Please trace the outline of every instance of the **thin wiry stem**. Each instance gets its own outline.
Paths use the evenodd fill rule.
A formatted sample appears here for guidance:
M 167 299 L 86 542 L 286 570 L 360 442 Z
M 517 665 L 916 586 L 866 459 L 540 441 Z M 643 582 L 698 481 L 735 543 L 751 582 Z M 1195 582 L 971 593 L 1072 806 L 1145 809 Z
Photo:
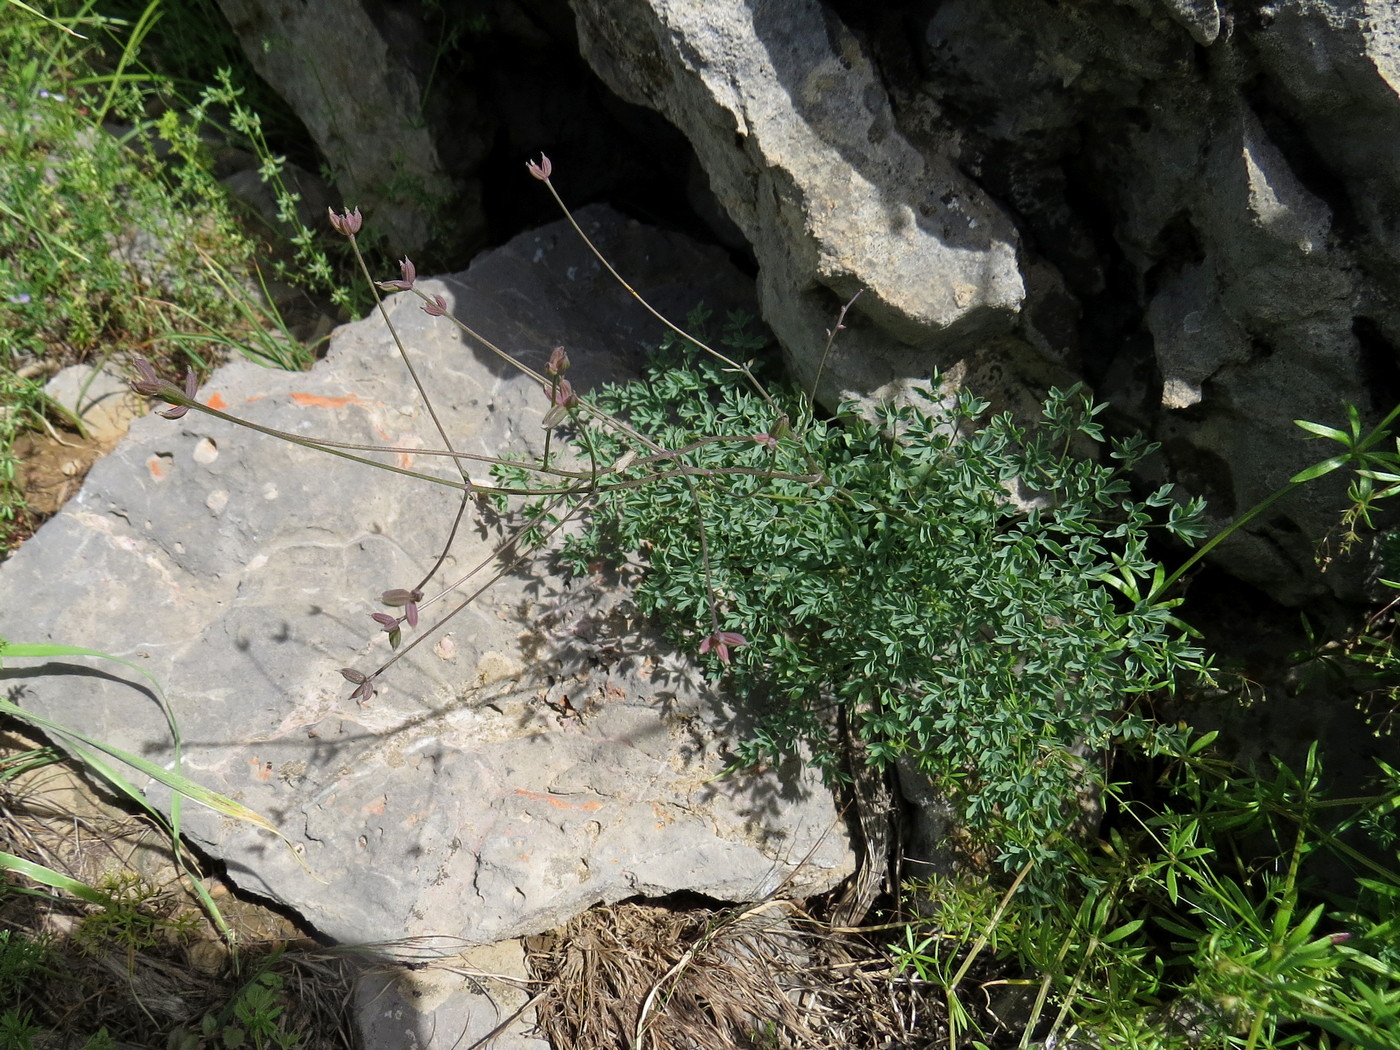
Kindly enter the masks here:
M 844 329 L 844 321 L 847 313 L 862 293 L 864 289 L 860 289 L 840 308 L 834 327 L 827 332 L 828 336 L 808 398 L 809 410 L 813 412 L 820 382 L 828 357 L 835 343 L 837 333 Z
M 453 445 L 409 357 L 407 350 L 389 316 L 388 310 L 358 246 L 355 234 L 350 232 L 348 239 L 358 264 L 375 298 L 376 304 L 415 386 L 434 424 L 445 447 L 449 452 L 453 451 Z M 471 481 L 459 461 L 458 465 L 465 487 L 470 489 Z
M 582 241 L 612 277 L 649 313 L 675 334 L 741 374 L 765 402 L 776 409 L 777 405 L 771 396 L 746 365 L 735 360 L 705 343 L 675 324 L 658 311 L 620 275 L 579 225 L 548 177 L 542 180 L 568 221 Z
M 367 677 L 371 680 L 376 679 L 420 644 L 435 634 L 450 620 L 465 609 L 482 594 L 526 559 L 543 547 L 544 543 L 566 523 L 580 507 L 576 506 L 549 529 L 536 544 L 523 550 L 503 565 L 457 606 L 425 630 Z M 482 569 L 489 565 L 514 542 L 514 538 L 493 551 L 464 576 L 422 605 L 426 606 L 447 596 Z M 544 521 L 564 499 L 559 497 L 517 531 L 517 535 Z
M 466 336 L 494 354 L 520 372 L 539 383 L 546 393 L 552 389 L 552 380 L 501 348 L 451 313 L 443 313 L 444 317 Z M 661 447 L 620 419 L 607 413 L 581 396 L 577 400 L 577 408 L 602 422 L 609 427 L 654 450 L 660 451 Z M 425 293 L 415 287 L 414 292 L 426 302 L 433 302 Z
M 452 525 L 440 553 L 432 566 L 412 590 L 421 591 L 427 584 L 446 560 L 466 512 L 467 507 L 473 494 L 473 487 L 468 479 L 468 484 L 462 488 L 459 506 Z

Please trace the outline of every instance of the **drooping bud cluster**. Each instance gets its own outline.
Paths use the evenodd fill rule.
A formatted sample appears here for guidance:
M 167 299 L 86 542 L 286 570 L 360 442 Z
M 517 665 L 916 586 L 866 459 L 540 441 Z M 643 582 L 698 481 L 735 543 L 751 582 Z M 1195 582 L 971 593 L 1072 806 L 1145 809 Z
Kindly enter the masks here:
M 377 282 L 377 287 L 385 291 L 404 291 L 412 289 L 416 279 L 416 269 L 411 260 L 406 257 L 400 261 L 401 273 L 401 279 Z
M 416 627 L 418 623 L 418 602 L 422 601 L 424 594 L 420 589 L 409 590 L 396 588 L 383 592 L 380 599 L 383 604 L 395 607 L 403 607 L 405 611 L 404 616 L 410 627 Z
M 355 700 L 361 705 L 367 703 L 373 698 L 375 691 L 374 676 L 368 676 L 352 668 L 341 668 L 340 672 L 344 678 L 357 686 L 350 698 Z
M 358 233 L 362 224 L 362 217 L 358 207 L 352 212 L 347 209 L 338 216 L 333 210 L 328 208 L 329 221 L 338 232 L 348 237 L 352 237 Z
M 579 401 L 569 380 L 565 379 L 556 379 L 553 386 L 546 391 L 551 405 L 541 424 L 544 429 L 551 429 L 568 416 L 569 410 L 578 405 Z
M 700 654 L 704 655 L 713 651 L 723 665 L 729 666 L 730 662 L 730 649 L 744 646 L 748 644 L 747 639 L 740 633 L 728 631 L 716 631 L 702 640 L 699 649 Z
M 140 378 L 131 383 L 132 389 L 141 395 L 160 397 L 172 403 L 172 407 L 164 410 L 158 410 L 157 414 L 169 419 L 177 419 L 185 416 L 195 401 L 198 385 L 194 371 L 187 371 L 183 388 L 159 376 L 152 365 L 143 358 L 135 358 L 134 366 Z

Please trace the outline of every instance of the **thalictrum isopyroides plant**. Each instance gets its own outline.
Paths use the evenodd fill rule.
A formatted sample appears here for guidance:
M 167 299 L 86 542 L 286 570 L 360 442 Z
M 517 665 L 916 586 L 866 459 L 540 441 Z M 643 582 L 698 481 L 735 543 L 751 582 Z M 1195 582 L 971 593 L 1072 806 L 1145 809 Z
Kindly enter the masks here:
M 1199 540 L 1200 501 L 1179 502 L 1168 486 L 1135 498 L 1124 476 L 1153 446 L 1136 439 L 1105 442 L 1094 405 L 1079 389 L 1049 391 L 1040 423 L 1031 431 L 965 392 L 915 405 L 841 409 L 833 419 L 817 418 L 810 395 L 760 380 L 757 367 L 698 340 L 701 315 L 686 330 L 663 318 L 671 334 L 647 381 L 583 396 L 566 377 L 569 355 L 560 347 L 542 374 L 515 360 L 452 315 L 444 298 L 420 291 L 412 263 L 404 259 L 399 278 L 378 282 L 379 290 L 415 293 L 428 314 L 445 318 L 539 384 L 546 452 L 529 461 L 456 452 L 437 418 L 441 448 L 425 453 L 452 459 L 455 478 L 382 465 L 357 454 L 400 450 L 256 430 L 461 491 L 461 502 L 444 551 L 476 495 L 526 501 L 508 545 L 517 553 L 433 625 L 440 626 L 586 507 L 591 513 L 583 535 L 564 544 L 579 567 L 599 554 L 635 559 L 644 572 L 637 602 L 767 715 L 740 758 L 751 761 L 807 743 L 819 761 L 834 765 L 829 716 L 841 706 L 875 762 L 903 762 L 930 776 L 959 802 L 965 821 L 1018 875 L 1023 900 L 1044 909 L 1086 848 L 1070 834 L 1082 796 L 1104 788 L 1106 755 L 1120 745 L 1144 746 L 1166 755 L 1194 754 L 1174 728 L 1157 727 L 1136 703 L 1206 665 L 1187 628 L 1177 620 L 1170 588 L 1209 546 L 1171 575 L 1148 552 L 1153 530 Z M 1099 889 L 1055 929 L 1087 929 L 1087 940 L 1056 942 L 1077 959 L 1063 995 L 1087 994 L 1103 945 L 1134 949 L 1116 971 L 1121 987 L 1152 978 L 1131 919 L 1106 926 L 1133 899 L 1126 889 Z M 1343 441 L 1347 450 L 1300 474 L 1276 497 L 1342 466 L 1357 468 L 1361 514 L 1400 480 L 1370 433 L 1320 430 L 1310 432 Z M 1200 827 L 1187 822 L 1155 828 L 1174 864 L 1142 875 L 1159 881 L 1174 902 L 1236 899 L 1193 867 Z M 442 557 L 417 585 L 384 591 L 372 620 L 397 646 L 428 609 L 492 567 L 492 557 L 434 596 L 424 590 Z M 1313 951 L 1318 920 L 1295 909 L 1264 948 Z M 239 421 L 197 402 L 192 390 L 143 372 L 140 389 L 173 405 Z M 356 701 L 369 702 L 384 675 L 430 628 L 373 671 L 346 669 Z M 331 219 L 353 248 L 362 218 L 347 211 Z M 572 428 L 573 456 L 552 454 L 555 427 Z M 552 165 L 544 158 L 529 170 L 553 192 Z M 1086 441 L 1108 452 L 1103 462 L 1074 454 Z M 1245 1039 L 1261 1046 L 1256 1007 Z M 470 463 L 491 467 L 489 478 L 468 475 Z M 729 346 L 752 348 L 732 333 Z
M 545 453 L 539 463 L 528 466 L 533 475 L 550 479 L 550 487 L 511 488 L 475 480 L 467 473 L 467 463 L 503 464 L 504 459 L 458 452 L 433 409 L 431 399 L 380 300 L 381 313 L 436 427 L 442 447 L 415 453 L 450 458 L 458 467 L 456 480 L 395 467 L 385 468 L 461 491 L 459 510 L 440 556 L 413 586 L 392 589 L 379 596 L 383 604 L 404 609 L 404 614 L 372 613 L 375 623 L 396 642 L 402 640 L 404 628 L 417 626 L 418 612 L 445 597 L 487 566 L 486 561 L 438 595 L 426 598 L 424 589 L 444 560 L 474 494 L 549 496 L 553 500 L 545 516 L 535 515 L 520 528 L 518 535 L 537 538 L 541 524 L 548 524 L 550 532 L 558 528 L 556 513 L 563 504 L 574 509 L 608 484 L 637 484 L 636 480 L 610 481 L 619 465 L 604 465 L 592 457 L 586 469 L 565 470 L 551 463 L 549 445 L 554 427 L 567 423 L 611 429 L 637 443 L 643 462 L 666 476 L 685 476 L 692 468 L 676 461 L 677 453 L 650 442 L 624 422 L 600 412 L 577 393 L 564 375 L 570 362 L 562 347 L 552 354 L 543 376 L 449 314 L 444 297 L 428 294 L 415 287 L 417 274 L 413 262 L 403 259 L 399 278 L 370 283 L 379 291 L 413 291 L 428 315 L 445 317 L 471 337 L 539 383 L 547 406 L 541 421 L 547 432 Z M 188 376 L 183 387 L 156 376 L 149 364 L 140 361 L 134 389 L 143 394 L 164 399 L 171 406 L 160 413 L 174 419 L 193 409 L 308 447 L 339 455 L 373 466 L 384 466 L 354 452 L 404 451 L 377 445 L 356 444 L 310 438 L 252 424 L 197 401 Z M 363 703 L 371 698 L 382 673 L 427 634 L 423 635 L 371 673 L 349 668 L 342 672 L 356 687 L 351 696 Z M 348 239 L 358 259 L 356 240 L 364 219 L 357 209 L 329 215 L 332 226 Z M 715 612 L 710 637 L 719 640 L 721 654 L 742 643 L 733 632 L 722 632 Z M 715 356 L 744 373 L 749 367 L 711 350 Z M 532 174 L 547 176 L 549 164 L 546 158 L 544 168 L 531 164 Z M 729 438 L 717 435 L 711 440 L 749 442 L 750 435 Z M 465 606 L 465 602 L 434 623 L 436 628 Z M 530 553 L 528 543 L 519 558 Z
M 874 419 L 846 409 L 833 420 L 817 419 L 810 396 L 759 380 L 754 362 L 739 360 L 656 313 L 671 335 L 649 382 L 582 397 L 566 377 L 568 354 L 560 347 L 540 374 L 452 316 L 443 297 L 421 291 L 412 261 L 404 259 L 397 279 L 369 283 L 377 290 L 415 293 L 428 314 L 442 317 L 540 385 L 544 430 L 571 425 L 575 456 L 523 461 L 456 450 L 381 300 L 380 312 L 437 430 L 439 447 L 424 453 L 452 460 L 456 477 L 376 464 L 361 453 L 399 450 L 253 428 L 276 437 L 459 490 L 460 504 L 441 553 L 417 582 L 383 593 L 372 621 L 397 646 L 425 611 L 489 568 L 490 557 L 436 595 L 426 593 L 476 495 L 527 499 L 523 520 L 505 542 L 514 557 L 431 626 L 438 628 L 587 506 L 595 515 L 585 537 L 570 544 L 576 557 L 650 551 L 638 602 L 669 625 L 676 640 L 731 672 L 738 691 L 771 711 L 743 756 L 751 759 L 807 741 L 828 762 L 826 719 L 835 705 L 845 706 L 875 761 L 909 760 L 961 800 L 968 820 L 997 842 L 1005 863 L 1019 867 L 1100 780 L 1095 755 L 1119 742 L 1148 738 L 1152 728 L 1128 704 L 1200 665 L 1200 654 L 1171 612 L 1175 601 L 1136 594 L 1161 568 L 1145 553 L 1155 510 L 1165 512 L 1165 528 L 1183 539 L 1196 535 L 1199 504 L 1176 504 L 1167 486 L 1143 500 L 1131 500 L 1122 472 L 1152 450 L 1140 440 L 1113 443 L 1118 469 L 1072 455 L 1074 441 L 1102 441 L 1093 406 L 1078 390 L 1052 391 L 1038 430 L 1029 435 L 1006 415 L 981 422 L 987 407 L 966 392 L 945 404 L 879 408 Z M 171 402 L 166 415 L 195 409 L 237 423 L 237 417 L 199 403 L 192 390 L 161 379 L 142 366 L 136 389 Z M 432 633 L 429 629 L 373 670 L 344 669 L 357 702 L 369 702 L 390 666 Z M 363 216 L 349 209 L 330 218 L 356 254 Z M 551 163 L 543 157 L 528 170 L 554 193 Z M 576 226 L 581 237 L 629 292 L 646 305 Z M 1013 484 L 1035 495 L 1026 505 L 1010 498 Z M 472 462 L 492 467 L 492 478 L 472 478 Z

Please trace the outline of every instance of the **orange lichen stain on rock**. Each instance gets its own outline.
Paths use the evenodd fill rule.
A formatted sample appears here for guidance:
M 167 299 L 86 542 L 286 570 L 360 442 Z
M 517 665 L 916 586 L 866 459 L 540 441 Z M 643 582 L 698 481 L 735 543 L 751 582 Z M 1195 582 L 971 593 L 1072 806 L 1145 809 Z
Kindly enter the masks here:
M 148 469 L 153 478 L 157 480 L 162 480 L 168 475 L 170 464 L 169 458 L 158 455 L 153 455 L 147 461 Z
M 377 800 L 361 808 L 363 812 L 370 815 L 381 815 L 385 813 L 387 804 L 387 800 L 385 796 L 380 796 Z
M 264 783 L 268 782 L 271 778 L 273 771 L 273 764 L 270 762 L 264 762 L 254 757 L 247 760 L 250 769 L 250 773 L 253 778 Z
M 603 808 L 603 802 L 596 800 L 583 802 L 573 802 L 544 793 L 518 788 L 514 792 L 519 796 L 538 801 L 543 801 L 557 808 L 591 812 Z
M 343 397 L 329 397 L 301 392 L 294 392 L 289 395 L 297 405 L 304 407 L 339 408 L 349 404 L 360 404 L 360 399 L 355 394 Z
M 206 404 L 208 407 L 216 410 L 225 410 L 228 406 L 226 401 L 220 394 L 216 392 L 207 399 Z
M 398 452 L 396 456 L 399 467 L 403 469 L 411 469 L 415 458 L 408 452 Z M 375 431 L 380 440 L 388 444 L 400 444 L 403 442 L 395 442 L 389 432 L 382 426 L 375 424 Z

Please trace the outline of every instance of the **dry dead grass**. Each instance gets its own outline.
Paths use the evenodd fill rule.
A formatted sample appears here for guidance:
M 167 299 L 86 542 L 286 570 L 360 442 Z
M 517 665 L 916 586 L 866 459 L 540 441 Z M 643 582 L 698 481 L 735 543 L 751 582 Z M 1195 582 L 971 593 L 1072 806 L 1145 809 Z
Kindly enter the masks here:
M 282 1031 L 296 1036 L 303 1050 L 347 1050 L 357 1045 L 350 999 L 355 980 L 367 967 L 387 964 L 382 954 L 322 948 L 281 915 L 233 896 L 215 880 L 207 880 L 239 947 L 231 952 L 172 861 L 168 840 L 150 821 L 126 812 L 62 763 L 50 762 L 18 773 L 6 766 L 6 756 L 41 746 L 41 742 L 0 733 L 0 849 L 105 889 L 121 906 L 104 909 L 0 878 L 0 927 L 44 946 L 42 978 L 26 982 L 14 1004 L 54 1038 L 53 1046 L 78 1047 L 101 1028 L 123 1045 L 175 1050 L 224 1044 L 199 1037 L 207 1018 L 230 1025 L 240 992 L 263 974 L 276 975 Z M 531 944 L 532 994 L 540 1031 L 557 1050 L 914 1050 L 947 1044 L 942 1002 L 935 991 L 896 976 L 878 936 L 830 929 L 791 901 L 771 900 L 753 906 L 720 910 L 629 903 L 594 909 Z M 452 966 L 437 957 L 417 965 Z
M 205 879 L 239 946 L 232 951 L 201 907 L 170 853 L 168 837 L 148 819 L 128 813 L 61 761 L 14 764 L 14 757 L 42 752 L 42 742 L 12 732 L 0 734 L 0 849 L 104 890 L 115 903 L 108 909 L 38 889 L 17 877 L 0 877 L 0 931 L 41 948 L 38 968 L 0 1003 L 0 1013 L 11 1007 L 45 1033 L 46 1045 L 80 1047 L 100 1029 L 121 1044 L 175 1050 L 200 1046 L 201 1027 L 209 1017 L 218 1025 L 236 1024 L 235 1007 L 243 990 L 265 973 L 276 976 L 281 1031 L 298 1035 L 303 1050 L 345 1050 L 356 1045 L 348 1005 L 355 976 L 363 964 L 353 956 L 320 947 L 285 917 L 251 902 L 236 899 L 217 880 Z
M 584 1050 L 842 1050 L 889 1047 L 910 1050 L 947 1045 L 938 996 L 893 975 L 887 953 L 861 936 L 827 930 L 791 902 L 772 900 L 750 907 L 720 912 L 701 910 L 681 911 L 633 902 L 594 909 L 533 944 L 531 964 L 545 988 L 536 1001 L 540 1028 L 554 1047 Z

